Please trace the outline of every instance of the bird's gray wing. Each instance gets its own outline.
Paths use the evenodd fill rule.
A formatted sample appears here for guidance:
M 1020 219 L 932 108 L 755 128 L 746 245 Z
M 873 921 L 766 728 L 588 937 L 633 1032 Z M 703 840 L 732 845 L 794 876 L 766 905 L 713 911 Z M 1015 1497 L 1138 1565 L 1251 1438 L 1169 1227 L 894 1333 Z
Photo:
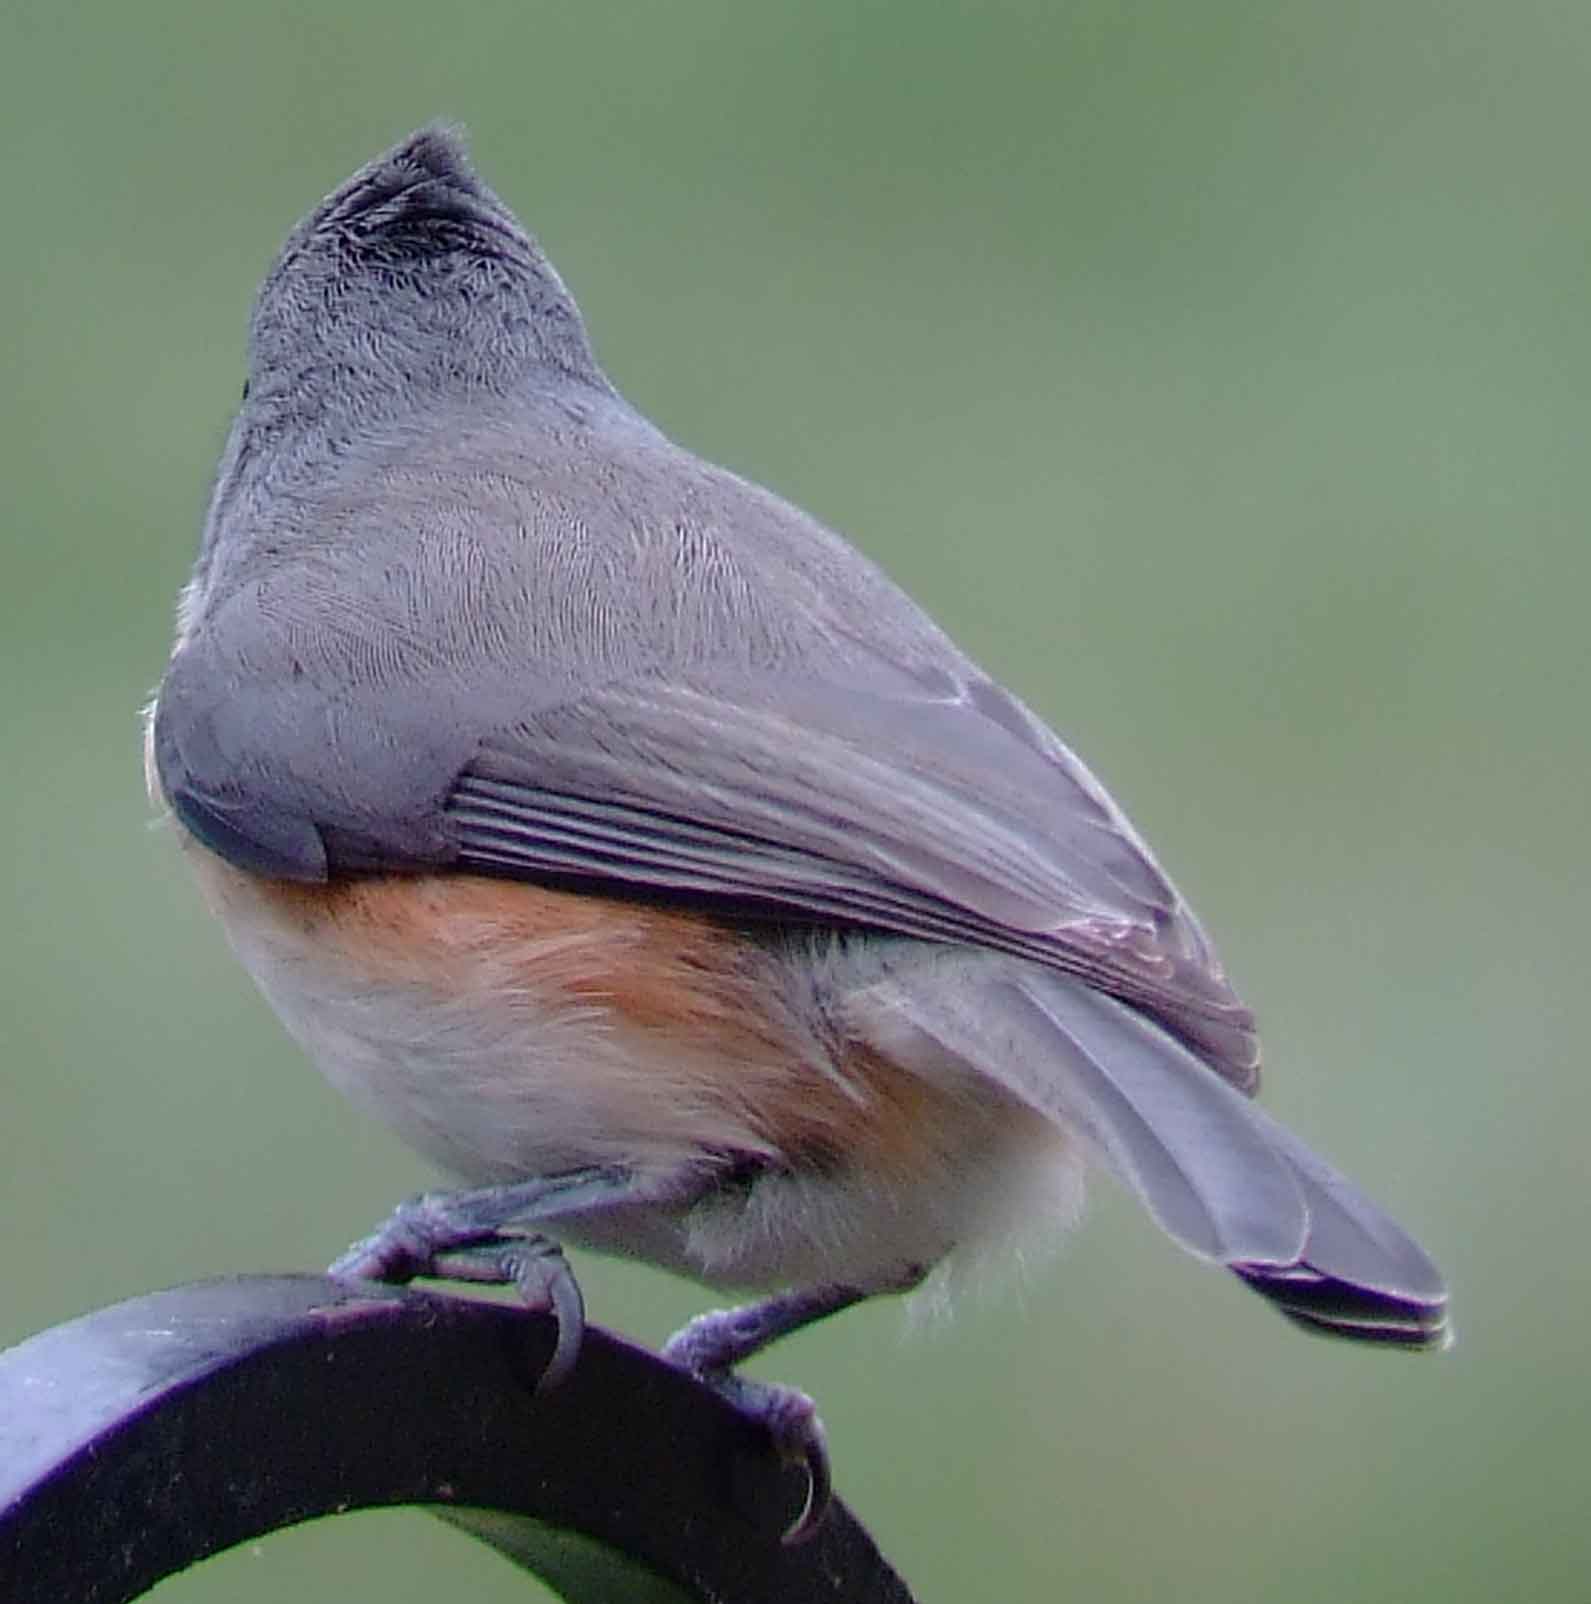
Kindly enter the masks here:
M 961 666 L 905 669 L 864 653 L 851 655 L 845 678 L 737 667 L 626 673 L 594 686 L 518 691 L 524 677 L 416 667 L 375 630 L 351 692 L 331 696 L 289 668 L 267 676 L 196 639 L 176 660 L 161 691 L 153 741 L 165 796 L 191 831 L 230 861 L 264 874 L 316 880 L 332 873 L 451 868 L 593 884 L 625 895 L 686 894 L 733 911 L 841 923 L 1024 954 L 1145 1007 L 1234 1084 L 1251 1091 L 1258 1069 L 1252 1018 L 1234 996 L 1197 921 L 1097 781 L 1034 716 L 992 682 Z M 393 688 L 382 655 L 403 661 L 410 683 Z
M 444 807 L 462 865 L 498 872 L 590 879 L 638 892 L 670 891 L 789 916 L 858 924 L 938 941 L 970 943 L 1033 957 L 1147 1008 L 1233 1082 L 1250 1089 L 1257 1058 L 1251 1019 L 1233 995 L 1192 915 L 1097 783 L 1036 720 L 990 681 L 940 672 L 912 675 L 872 664 L 842 684 L 787 674 L 765 680 L 741 670 L 677 678 L 641 677 L 602 687 L 491 734 L 461 772 Z

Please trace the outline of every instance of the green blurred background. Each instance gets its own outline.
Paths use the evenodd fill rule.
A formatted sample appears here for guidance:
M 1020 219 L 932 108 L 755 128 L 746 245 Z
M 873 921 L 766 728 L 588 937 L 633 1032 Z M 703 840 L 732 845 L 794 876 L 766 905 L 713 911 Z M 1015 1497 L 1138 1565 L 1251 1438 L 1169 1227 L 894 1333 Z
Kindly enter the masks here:
M 918 1335 L 881 1305 L 789 1342 L 762 1368 L 820 1396 L 846 1493 L 927 1601 L 1584 1598 L 1588 1584 L 1585 1144 L 1591 1110 L 1575 999 L 1586 992 L 1588 361 L 1591 9 L 1544 0 L 1305 3 L 579 3 L 68 6 L 9 0 L 0 31 L 4 754 L 0 809 L 11 870 L 0 882 L 0 1203 L 6 1221 L 0 1343 L 125 1294 L 221 1271 L 317 1267 L 430 1173 L 322 1087 L 226 953 L 140 791 L 138 708 L 156 680 L 241 366 L 248 299 L 288 226 L 358 163 L 433 115 L 466 121 L 481 170 L 541 237 L 581 301 L 610 374 L 677 439 L 788 494 L 855 538 L 1088 755 L 1191 894 L 1268 1031 L 1268 1103 L 1389 1203 L 1451 1272 L 1461 1341 L 1424 1362 L 1308 1341 L 1228 1279 L 1179 1256 L 1108 1186 L 1056 1264 Z M 417 1514 L 398 1511 L 286 1533 L 167 1584 L 163 1601 L 521 1599 L 526 1586 L 494 1556 Z M 630 1267 L 584 1263 L 595 1318 L 653 1340 L 704 1303 L 697 1290 Z

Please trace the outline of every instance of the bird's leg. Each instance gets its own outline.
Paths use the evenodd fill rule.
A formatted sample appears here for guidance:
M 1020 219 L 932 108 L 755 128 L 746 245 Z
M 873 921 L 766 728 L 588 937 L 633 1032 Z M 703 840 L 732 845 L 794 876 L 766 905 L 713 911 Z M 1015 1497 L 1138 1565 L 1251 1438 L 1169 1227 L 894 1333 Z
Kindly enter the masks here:
M 832 1475 L 824 1430 L 811 1397 L 792 1386 L 751 1380 L 734 1374 L 735 1367 L 776 1340 L 878 1294 L 908 1290 L 921 1282 L 925 1269 L 915 1265 L 876 1285 L 833 1284 L 780 1294 L 741 1307 L 707 1312 L 692 1319 L 663 1345 L 662 1356 L 712 1389 L 750 1420 L 768 1431 L 781 1458 L 804 1467 L 809 1477 L 806 1504 L 784 1536 L 785 1543 L 797 1543 L 816 1532 L 832 1498 Z
M 557 1242 L 531 1227 L 636 1200 L 640 1187 L 626 1169 L 594 1167 L 495 1187 L 421 1194 L 399 1205 L 375 1233 L 353 1245 L 330 1266 L 330 1275 L 402 1284 L 421 1276 L 514 1287 L 528 1308 L 553 1314 L 558 1330 L 553 1354 L 537 1385 L 544 1390 L 566 1378 L 577 1357 L 584 1326 L 584 1308 L 579 1286 Z

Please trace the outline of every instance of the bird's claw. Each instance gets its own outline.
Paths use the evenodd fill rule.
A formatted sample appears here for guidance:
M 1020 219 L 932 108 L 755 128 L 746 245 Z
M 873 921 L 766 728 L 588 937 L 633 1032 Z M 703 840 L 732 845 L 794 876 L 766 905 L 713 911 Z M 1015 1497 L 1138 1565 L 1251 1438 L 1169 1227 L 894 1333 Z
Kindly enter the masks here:
M 354 1244 L 331 1265 L 328 1274 L 341 1279 L 365 1279 L 400 1285 L 422 1276 L 482 1285 L 513 1286 L 526 1309 L 553 1315 L 556 1328 L 554 1350 L 537 1383 L 537 1392 L 549 1390 L 567 1378 L 577 1360 L 585 1325 L 584 1302 L 579 1286 L 557 1242 L 540 1234 L 513 1234 L 464 1226 L 448 1216 L 445 1194 L 428 1194 L 402 1203 L 376 1233 Z
M 579 1285 L 558 1243 L 544 1236 L 530 1235 L 472 1244 L 436 1254 L 427 1273 L 448 1280 L 514 1288 L 522 1304 L 532 1312 L 552 1314 L 556 1330 L 554 1349 L 536 1384 L 537 1393 L 549 1391 L 567 1379 L 579 1355 L 585 1327 L 584 1301 Z
M 807 1474 L 807 1492 L 803 1507 L 781 1538 L 785 1545 L 799 1544 L 816 1534 L 828 1511 L 833 1497 L 832 1471 L 824 1427 L 811 1397 L 792 1386 L 749 1380 L 730 1371 L 692 1370 L 693 1376 L 735 1408 L 740 1415 L 768 1433 L 777 1456 L 787 1464 L 801 1466 Z

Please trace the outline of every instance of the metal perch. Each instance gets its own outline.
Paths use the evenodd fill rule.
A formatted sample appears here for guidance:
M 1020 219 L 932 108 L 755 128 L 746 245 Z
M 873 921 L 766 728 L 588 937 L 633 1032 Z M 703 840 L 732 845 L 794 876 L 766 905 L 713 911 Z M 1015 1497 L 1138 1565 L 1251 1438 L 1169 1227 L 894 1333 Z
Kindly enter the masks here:
M 911 1604 L 911 1595 L 839 1500 L 813 1539 L 793 1548 L 779 1540 L 805 1496 L 804 1472 L 783 1466 L 735 1410 L 655 1356 L 593 1327 L 570 1379 L 542 1396 L 534 1386 L 552 1351 L 553 1321 L 499 1304 L 310 1275 L 210 1280 L 136 1298 L 51 1328 L 0 1355 L 0 1596 L 10 1604 L 118 1604 L 204 1557 L 293 1523 L 355 1509 L 419 1503 L 499 1550 L 575 1604 L 614 1600 L 776 1604 L 855 1600 Z

